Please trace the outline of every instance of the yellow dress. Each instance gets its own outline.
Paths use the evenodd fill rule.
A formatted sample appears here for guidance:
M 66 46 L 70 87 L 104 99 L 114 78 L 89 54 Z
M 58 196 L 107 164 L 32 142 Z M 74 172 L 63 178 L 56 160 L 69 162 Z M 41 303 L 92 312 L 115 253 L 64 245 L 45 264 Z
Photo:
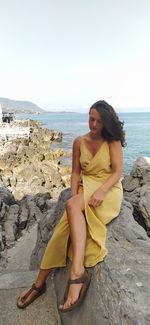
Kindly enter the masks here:
M 87 267 L 91 267 L 102 261 L 107 254 L 107 248 L 105 247 L 106 235 L 106 224 L 116 217 L 118 216 L 120 210 L 123 192 L 121 182 L 119 180 L 106 194 L 103 203 L 98 207 L 94 208 L 89 206 L 88 203 L 91 196 L 107 179 L 111 175 L 110 156 L 108 143 L 105 140 L 94 156 L 94 158 L 82 140 L 80 149 L 81 151 L 80 159 L 81 169 L 81 185 L 79 190 L 84 192 L 85 214 L 87 229 L 87 237 L 86 241 L 84 265 Z M 71 245 L 69 240 L 69 229 L 66 212 L 65 211 L 52 236 L 47 245 L 40 267 L 42 269 L 46 269 L 66 266 L 66 259 L 68 255 L 71 260 Z

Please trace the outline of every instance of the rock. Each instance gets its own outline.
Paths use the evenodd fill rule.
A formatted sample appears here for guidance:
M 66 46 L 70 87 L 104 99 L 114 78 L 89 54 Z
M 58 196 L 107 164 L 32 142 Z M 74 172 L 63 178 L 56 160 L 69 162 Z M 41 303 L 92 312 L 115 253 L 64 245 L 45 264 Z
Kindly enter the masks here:
M 6 216 L 9 209 L 9 207 L 6 203 L 5 205 L 5 202 L 2 201 L 2 198 L 0 198 L 1 203 L 0 206 L 1 206 L 0 213 L 0 222 L 3 222 L 4 219 L 6 219 Z
M 7 214 L 7 218 L 5 223 L 4 225 L 5 231 L 6 243 L 7 247 L 9 247 L 14 244 L 15 239 L 16 241 L 17 230 L 18 218 L 19 206 L 16 204 L 9 206 L 9 210 Z
M 20 200 L 27 194 L 46 193 L 44 192 L 50 191 L 54 197 L 58 197 L 61 190 L 65 187 L 65 183 L 61 176 L 59 172 L 58 166 L 59 162 L 59 158 L 66 155 L 66 151 L 62 149 L 50 150 L 50 144 L 54 141 L 58 142 L 62 140 L 62 133 L 57 131 L 52 131 L 47 129 L 41 128 L 37 125 L 31 130 L 30 139 L 19 139 L 14 140 L 9 143 L 1 142 L 1 152 L 2 154 L 0 158 L 0 184 L 10 189 L 13 194 L 16 200 Z M 21 123 L 20 121 L 17 123 Z
M 7 204 L 7 205 L 11 205 L 15 203 L 14 197 L 13 196 L 8 189 L 3 187 L 2 189 L 0 186 L 0 196 L 1 200 Z
M 27 207 L 25 206 L 27 205 L 21 204 L 21 206 L 20 211 L 21 209 L 19 216 L 18 224 L 19 232 L 24 229 L 26 228 L 29 217 L 29 211 Z
M 140 194 L 139 206 L 139 210 L 141 213 L 143 217 L 146 224 L 147 229 L 150 230 L 150 183 L 147 184 L 142 186 L 142 188 Z
M 4 250 L 3 236 L 3 232 L 1 224 L 0 226 L 0 252 Z
M 140 179 L 141 181 L 141 185 L 146 183 L 150 182 L 150 158 L 148 157 L 141 157 L 137 159 L 133 166 L 133 167 L 131 171 L 131 175 L 132 177 L 136 177 Z
M 124 181 L 123 179 L 123 184 L 124 190 L 129 191 L 127 192 L 131 192 L 133 191 L 137 188 L 140 187 L 140 182 L 139 178 L 135 177 L 133 177 L 129 175 L 130 176 L 125 176 Z
M 146 229 L 148 236 L 150 233 L 150 199 L 149 201 L 150 193 L 150 158 L 148 157 L 139 157 L 135 162 L 131 171 L 130 175 L 125 177 L 123 181 L 124 195 L 124 196 L 133 206 L 134 212 L 133 212 L 135 219 Z

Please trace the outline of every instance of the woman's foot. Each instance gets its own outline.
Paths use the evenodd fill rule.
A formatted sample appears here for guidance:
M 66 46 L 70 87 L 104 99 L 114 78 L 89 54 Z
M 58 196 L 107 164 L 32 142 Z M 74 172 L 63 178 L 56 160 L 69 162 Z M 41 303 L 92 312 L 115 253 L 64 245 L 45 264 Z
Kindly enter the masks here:
M 64 297 L 65 302 L 64 303 L 64 304 L 59 306 L 59 310 L 65 312 L 72 310 L 75 307 L 81 302 L 85 295 L 89 286 L 91 278 L 91 274 L 86 271 L 79 275 L 81 276 L 73 275 L 72 273 L 71 278 L 68 282 L 66 295 L 64 295 L 68 297 Z
M 40 287 L 36 287 L 36 286 L 34 283 L 31 288 L 32 289 L 27 290 L 23 292 L 22 293 L 18 298 L 17 301 L 17 307 L 22 309 L 26 307 L 30 304 L 41 295 L 46 291 L 46 283 L 45 283 Z
M 67 299 L 64 304 L 63 307 L 63 309 L 69 308 L 72 305 L 78 300 L 81 289 L 83 285 L 83 283 L 78 283 L 80 284 L 71 284 L 69 285 L 69 289 Z M 73 280 L 77 279 L 75 278 L 75 277 L 71 279 Z

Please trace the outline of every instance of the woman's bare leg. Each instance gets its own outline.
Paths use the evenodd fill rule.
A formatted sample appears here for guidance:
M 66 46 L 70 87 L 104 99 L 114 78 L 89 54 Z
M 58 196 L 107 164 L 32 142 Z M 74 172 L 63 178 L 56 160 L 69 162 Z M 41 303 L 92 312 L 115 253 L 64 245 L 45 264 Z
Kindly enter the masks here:
M 70 277 L 72 280 L 78 278 L 83 274 L 84 270 L 84 257 L 85 253 L 86 233 L 86 224 L 84 215 L 83 210 L 84 212 L 84 202 L 83 193 L 80 193 L 67 201 L 66 207 L 68 222 L 70 230 L 71 243 L 72 247 L 72 260 L 70 273 Z M 72 284 L 69 288 L 68 296 L 63 308 L 67 308 L 71 305 L 78 299 L 82 284 Z
M 37 288 L 41 288 L 46 280 L 49 274 L 51 273 L 52 269 L 48 269 L 46 270 L 40 269 L 40 270 L 37 277 L 35 284 L 35 285 Z M 21 295 L 20 295 L 18 299 L 19 299 L 19 305 L 22 305 L 31 300 L 32 298 L 33 297 L 37 295 L 37 291 L 33 290 L 29 296 L 28 296 L 26 300 L 22 302 L 21 299 L 28 291 L 28 290 L 24 291 L 23 291 Z

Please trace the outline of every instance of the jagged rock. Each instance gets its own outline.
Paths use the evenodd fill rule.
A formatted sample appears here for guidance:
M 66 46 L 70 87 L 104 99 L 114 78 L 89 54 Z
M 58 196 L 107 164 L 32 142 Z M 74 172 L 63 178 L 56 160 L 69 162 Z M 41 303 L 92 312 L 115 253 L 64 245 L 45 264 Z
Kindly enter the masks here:
M 7 205 L 11 205 L 15 203 L 14 197 L 13 196 L 8 189 L 3 187 L 4 188 L 0 188 L 0 194 L 1 200 L 3 200 Z
M 19 230 L 22 230 L 26 228 L 29 217 L 29 211 L 27 207 L 25 206 L 27 205 L 22 204 L 20 210 L 21 210 L 19 216 L 18 224 Z
M 138 220 L 139 223 L 144 226 L 147 231 L 148 235 L 150 231 L 150 199 L 149 201 L 150 193 L 150 158 L 148 157 L 139 157 L 135 162 L 131 171 L 130 175 L 125 177 L 123 181 L 124 195 L 126 199 L 127 200 L 133 205 L 134 211 L 134 216 L 136 220 Z
M 148 230 L 150 230 L 150 183 L 147 184 L 142 186 L 142 188 L 140 194 L 139 206 L 139 210 L 141 213 L 143 217 L 146 224 Z
M 1 224 L 0 227 L 0 253 L 3 249 L 4 250 L 3 236 L 3 232 Z
M 137 159 L 133 165 L 133 167 L 131 171 L 131 175 L 132 177 L 136 177 L 140 179 L 141 181 L 141 185 L 145 184 L 149 182 L 150 182 L 150 158 L 148 157 L 141 157 Z
M 127 192 L 131 192 L 138 188 L 139 186 L 140 188 L 140 182 L 139 178 L 133 177 L 129 175 L 125 176 L 125 177 L 123 181 L 124 190 L 127 190 Z
M 60 164 L 59 158 L 66 155 L 66 151 L 62 149 L 50 150 L 50 144 L 54 141 L 58 142 L 62 140 L 62 133 L 58 131 L 53 131 L 46 129 L 38 127 L 32 129 L 29 139 L 18 139 L 14 140 L 9 143 L 1 142 L 0 172 L 0 185 L 7 187 L 11 191 L 14 196 L 16 200 L 20 200 L 27 194 L 46 193 L 44 192 L 50 191 L 52 196 L 57 197 L 62 189 L 68 185 L 68 183 L 64 181 L 58 168 L 58 164 Z
M 9 207 L 6 203 L 2 201 L 2 198 L 0 198 L 0 208 L 1 206 L 0 211 L 0 222 L 3 222 L 4 219 L 6 219 L 6 216 L 9 209 Z
M 5 230 L 6 243 L 7 247 L 12 245 L 16 239 L 17 229 L 18 218 L 19 206 L 16 204 L 10 206 L 7 214 L 7 218 L 4 226 Z

